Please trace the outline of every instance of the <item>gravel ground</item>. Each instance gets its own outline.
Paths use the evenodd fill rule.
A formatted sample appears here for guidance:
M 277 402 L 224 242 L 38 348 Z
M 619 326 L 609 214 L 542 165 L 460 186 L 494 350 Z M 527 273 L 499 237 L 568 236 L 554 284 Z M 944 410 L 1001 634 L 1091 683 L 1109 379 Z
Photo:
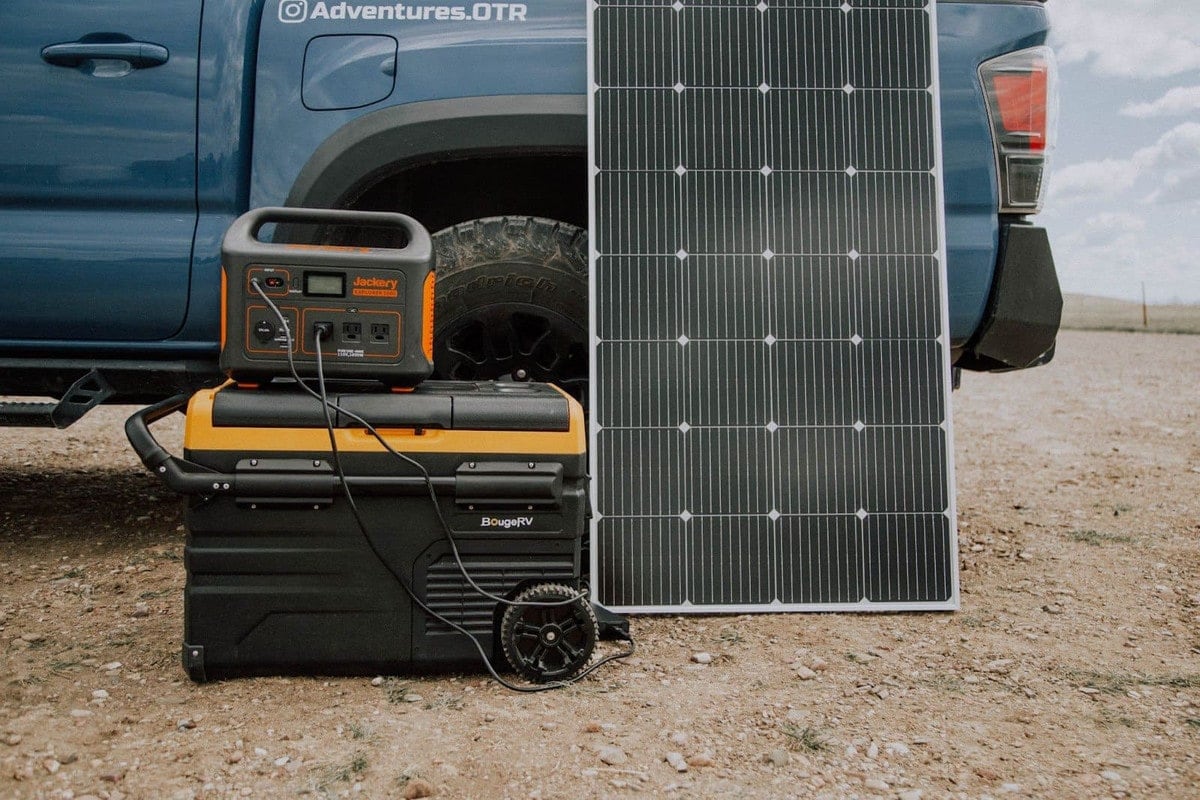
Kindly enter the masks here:
M 955 398 L 963 606 L 954 614 L 640 617 L 633 620 L 639 654 L 564 692 L 513 695 L 474 675 L 433 678 L 266 678 L 193 686 L 179 667 L 183 581 L 181 504 L 143 472 L 124 442 L 119 424 L 129 409 L 103 409 L 66 432 L 0 430 L 0 798 L 421 797 L 489 798 L 706 797 L 1090 798 L 1094 797 L 1200 797 L 1200 420 L 1196 406 L 1200 337 L 1067 332 L 1052 365 L 1025 373 L 967 377 Z M 179 448 L 179 421 L 164 439 Z

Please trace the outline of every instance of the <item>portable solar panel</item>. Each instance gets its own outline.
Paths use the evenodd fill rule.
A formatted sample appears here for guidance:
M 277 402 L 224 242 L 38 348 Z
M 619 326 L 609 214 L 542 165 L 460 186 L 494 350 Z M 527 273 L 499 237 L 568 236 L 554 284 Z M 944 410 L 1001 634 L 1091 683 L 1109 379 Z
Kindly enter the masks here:
M 592 574 L 597 600 L 622 611 L 869 610 L 957 608 L 958 598 L 934 3 L 921 0 L 687 0 L 600 0 L 589 7 L 591 146 L 591 434 L 593 481 Z

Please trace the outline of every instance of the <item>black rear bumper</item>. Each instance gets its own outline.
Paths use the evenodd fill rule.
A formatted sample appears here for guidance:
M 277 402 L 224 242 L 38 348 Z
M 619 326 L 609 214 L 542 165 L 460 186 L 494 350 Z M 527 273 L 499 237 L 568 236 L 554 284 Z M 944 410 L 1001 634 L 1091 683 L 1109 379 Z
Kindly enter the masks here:
M 1001 229 L 1000 256 L 984 321 L 954 366 L 976 371 L 1006 371 L 1041 365 L 1051 360 L 1061 319 L 1062 297 L 1046 230 L 1021 223 L 1003 224 Z

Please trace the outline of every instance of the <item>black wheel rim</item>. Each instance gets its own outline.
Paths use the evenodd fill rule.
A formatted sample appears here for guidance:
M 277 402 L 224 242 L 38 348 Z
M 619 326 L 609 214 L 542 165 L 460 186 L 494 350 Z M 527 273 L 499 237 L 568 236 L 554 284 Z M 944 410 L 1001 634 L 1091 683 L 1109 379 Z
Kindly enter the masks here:
M 588 371 L 586 340 L 586 320 L 573 320 L 547 309 L 530 305 L 498 304 L 476 309 L 456 319 L 447 327 L 438 331 L 435 360 L 437 377 L 463 381 L 504 379 L 555 383 L 581 402 L 586 402 Z
M 573 603 L 565 606 L 519 607 L 520 618 L 510 628 L 510 651 L 520 663 L 513 665 L 527 676 L 542 680 L 551 680 L 572 675 L 587 661 L 591 654 L 593 633 L 587 623 L 586 615 L 575 608 Z

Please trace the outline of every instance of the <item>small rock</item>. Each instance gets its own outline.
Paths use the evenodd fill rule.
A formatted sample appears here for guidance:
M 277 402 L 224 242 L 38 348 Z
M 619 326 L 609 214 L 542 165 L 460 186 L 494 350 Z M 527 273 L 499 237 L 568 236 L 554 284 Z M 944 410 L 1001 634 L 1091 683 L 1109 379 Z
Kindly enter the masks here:
M 81 719 L 92 716 L 92 711 L 85 709 L 72 709 L 69 713 L 72 717 Z
M 603 763 L 614 766 L 625 764 L 628 758 L 624 751 L 617 747 L 613 746 L 604 746 L 598 749 L 597 754 L 599 758 Z
M 902 742 L 894 742 L 886 745 L 886 750 L 890 756 L 906 757 L 910 755 L 910 748 Z
M 259 757 L 265 757 L 268 755 L 268 751 L 264 748 L 260 747 L 256 747 L 254 750 L 255 755 Z
M 290 760 L 290 756 L 285 755 L 278 758 L 273 761 L 274 766 L 280 767 L 286 765 Z
M 680 752 L 669 752 L 665 754 L 664 759 L 668 764 L 678 772 L 683 773 L 688 771 L 688 765 L 686 760 Z
M 1033 560 L 1033 554 L 1029 551 L 1021 551 L 1018 556 L 1021 560 Z
M 764 756 L 763 761 L 768 764 L 774 767 L 786 767 L 790 761 L 790 754 L 785 750 L 777 748 L 772 750 Z
M 1050 603 L 1052 604 L 1043 605 L 1042 610 L 1046 613 L 1056 615 L 1064 613 L 1064 608 L 1061 604 L 1055 603 Z
M 43 768 L 51 775 L 55 774 L 61 769 L 61 763 L 53 758 L 45 758 L 42 763 Z
M 1093 687 L 1080 687 L 1079 691 L 1085 694 L 1090 695 L 1094 695 L 1099 694 L 1100 690 Z
M 594 721 L 586 724 L 584 728 L 584 732 L 589 733 L 598 733 L 603 730 L 603 726 L 599 723 Z
M 806 666 L 800 665 L 796 671 L 796 675 L 800 680 L 805 681 L 811 680 L 816 677 L 817 673 L 813 670 Z
M 109 783 L 118 783 L 124 778 L 124 771 L 120 769 L 106 771 L 100 774 L 101 781 Z
M 116 661 L 112 661 L 114 662 L 109 662 L 101 666 L 100 669 L 106 671 L 113 671 L 122 668 L 122 662 Z
M 879 754 L 879 747 L 877 743 L 873 742 L 869 745 L 867 752 L 867 758 L 871 760 L 877 759 Z
M 711 754 L 706 752 L 689 756 L 686 760 L 689 766 L 696 767 L 708 767 L 714 765 L 714 760 Z
M 898 793 L 898 800 L 923 800 L 923 791 L 919 789 L 914 789 Z
M 1003 792 L 1015 794 L 1020 792 L 1021 788 L 1020 784 L 1014 783 L 1003 783 L 999 789 Z
M 45 641 L 45 636 L 38 633 L 26 633 L 21 635 L 20 639 L 29 644 L 35 644 Z
M 1009 672 L 1014 660 L 1012 659 L 1000 659 L 989 662 L 986 666 L 984 670 L 990 673 L 1005 674 Z
M 423 696 L 419 694 L 411 694 L 405 694 L 403 700 L 407 703 L 417 703 L 423 701 Z
M 692 662 L 703 665 L 707 665 L 712 663 L 713 659 L 712 654 L 705 652 L 697 652 L 692 654 L 691 659 Z
M 418 778 L 408 782 L 405 787 L 403 793 L 404 800 L 418 800 L 418 798 L 425 798 L 434 796 L 436 791 L 433 785 L 422 779 Z
M 1112 770 L 1105 770 L 1100 773 L 1100 776 L 1111 783 L 1121 782 L 1123 780 L 1121 774 Z
M 822 672 L 828 669 L 828 664 L 826 660 L 818 656 L 812 658 L 809 663 L 809 667 L 816 672 Z
M 20 734 L 13 733 L 6 736 L 4 740 L 5 744 L 11 747 L 14 747 L 18 745 L 22 742 L 23 738 Z
M 144 603 L 137 603 L 132 611 L 131 616 L 135 618 L 147 618 L 150 614 L 150 610 L 148 604 Z
M 887 689 L 883 687 L 877 687 L 872 690 L 872 695 L 873 694 L 881 700 L 886 700 L 889 695 L 889 693 Z
M 384 683 L 384 676 L 375 676 L 371 681 L 371 685 L 375 687 L 381 687 Z
M 190 718 L 184 718 L 177 721 L 177 730 L 190 730 L 196 727 L 195 721 Z
M 97 700 L 101 700 L 108 699 L 109 695 L 108 691 L 101 689 L 95 689 L 91 694 L 92 698 Z
M 227 756 L 226 761 L 230 764 L 236 764 L 242 761 L 244 757 L 244 752 L 241 750 L 235 750 Z
M 890 789 L 889 784 L 882 780 L 877 778 L 869 778 L 864 780 L 864 786 L 871 791 L 885 792 Z
M 671 743 L 678 746 L 683 747 L 687 745 L 690 738 L 687 732 L 681 731 L 672 731 L 668 738 Z

